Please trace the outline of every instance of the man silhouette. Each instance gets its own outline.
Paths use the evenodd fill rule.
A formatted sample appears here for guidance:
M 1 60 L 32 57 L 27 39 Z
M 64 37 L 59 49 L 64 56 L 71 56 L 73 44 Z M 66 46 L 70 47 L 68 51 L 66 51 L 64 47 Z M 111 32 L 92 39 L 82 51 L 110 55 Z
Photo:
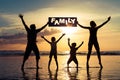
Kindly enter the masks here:
M 19 16 L 27 32 L 27 45 L 26 50 L 24 56 L 23 63 L 21 67 L 22 71 L 24 67 L 24 65 L 29 56 L 31 52 L 31 51 L 35 51 L 34 52 L 36 56 L 36 67 L 39 68 L 39 65 L 38 65 L 40 57 L 39 55 L 39 51 L 36 43 L 37 41 L 36 42 L 37 34 L 37 33 L 44 29 L 48 24 L 49 23 L 46 24 L 42 27 L 38 29 L 37 30 L 35 24 L 31 24 L 29 29 L 25 22 L 23 18 L 23 16 L 21 13 Z
M 90 24 L 91 27 L 87 27 L 80 25 L 77 21 L 77 23 L 81 28 L 88 29 L 90 33 L 89 41 L 88 45 L 88 49 L 87 60 L 87 67 L 89 67 L 88 63 L 89 61 L 92 49 L 93 44 L 95 48 L 96 49 L 99 62 L 101 69 L 103 67 L 101 61 L 100 51 L 99 44 L 97 38 L 97 33 L 98 29 L 102 27 L 104 25 L 109 21 L 110 21 L 111 17 L 108 17 L 108 21 L 107 19 L 105 22 L 98 26 L 96 24 L 94 21 L 91 21 Z

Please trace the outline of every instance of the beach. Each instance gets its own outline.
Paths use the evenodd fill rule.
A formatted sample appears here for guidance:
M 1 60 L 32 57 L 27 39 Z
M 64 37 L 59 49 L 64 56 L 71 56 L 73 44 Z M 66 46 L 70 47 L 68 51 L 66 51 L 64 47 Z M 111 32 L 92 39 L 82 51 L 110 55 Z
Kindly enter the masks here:
M 51 65 L 50 68 L 50 70 L 48 70 L 48 66 L 49 56 L 47 55 L 43 55 L 40 57 L 40 61 L 39 63 L 40 69 L 36 69 L 35 56 L 30 56 L 27 62 L 26 62 L 24 71 L 20 71 L 22 70 L 20 68 L 22 63 L 23 57 L 24 56 L 0 56 L 0 80 L 119 80 L 120 78 L 120 60 L 120 56 L 118 55 L 102 55 L 101 57 L 102 59 L 103 69 L 100 69 L 99 67 L 98 60 L 96 55 L 92 55 L 90 59 L 90 67 L 88 70 L 86 67 L 86 55 L 77 55 L 77 60 L 78 58 L 79 66 L 77 70 L 75 63 L 74 65 L 73 61 L 70 65 L 70 68 L 67 68 L 67 61 L 69 57 L 69 55 L 58 55 L 58 59 L 59 67 L 58 71 L 56 68 L 56 65 L 53 57 Z

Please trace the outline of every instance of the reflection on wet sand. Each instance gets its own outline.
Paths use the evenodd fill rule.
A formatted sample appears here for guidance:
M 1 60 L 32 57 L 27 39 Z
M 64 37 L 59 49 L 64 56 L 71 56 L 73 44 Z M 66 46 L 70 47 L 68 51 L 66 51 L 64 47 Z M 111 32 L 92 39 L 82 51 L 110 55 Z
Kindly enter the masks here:
M 96 78 L 97 80 L 102 80 L 101 76 L 102 77 L 102 68 L 98 68 L 99 70 L 98 73 L 95 74 L 96 73 L 92 74 L 93 71 L 97 72 L 95 71 L 96 68 L 86 68 L 87 71 L 87 80 L 92 80 L 93 78 Z M 90 71 L 90 70 L 93 70 L 93 71 Z M 94 69 L 94 70 L 93 69 Z M 97 74 L 97 75 L 96 74 Z M 95 75 L 96 75 L 96 76 Z
M 49 69 L 51 68 L 48 68 L 49 76 L 49 80 L 57 80 L 58 73 L 58 69 L 55 70 L 55 74 L 53 75 L 51 70 Z
M 71 70 L 70 72 L 70 69 L 71 69 L 73 68 L 68 68 L 67 69 L 68 76 L 70 80 L 77 80 L 78 70 L 78 68 L 74 68 L 77 70 L 73 71 Z
M 24 68 L 23 70 L 21 70 L 23 75 L 23 79 L 26 80 L 32 80 L 33 79 L 40 80 L 39 70 L 38 72 L 39 69 L 35 69 L 36 71 L 36 76 L 33 75 L 33 77 L 31 76 L 32 75 L 26 72 L 25 72 Z

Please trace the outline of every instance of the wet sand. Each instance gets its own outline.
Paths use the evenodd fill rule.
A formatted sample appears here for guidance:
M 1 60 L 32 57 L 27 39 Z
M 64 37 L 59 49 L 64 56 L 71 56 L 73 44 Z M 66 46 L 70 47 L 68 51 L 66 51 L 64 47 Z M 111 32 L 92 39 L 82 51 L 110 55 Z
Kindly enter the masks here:
M 67 64 L 66 64 L 69 57 L 69 55 L 65 55 L 63 56 L 59 55 L 58 58 L 59 68 L 60 69 L 56 70 L 56 65 L 54 61 L 54 59 L 52 59 L 52 61 L 51 66 L 49 71 L 48 66 L 48 64 L 49 56 L 41 56 L 40 63 L 39 62 L 40 69 L 36 69 L 35 57 L 34 56 L 30 56 L 27 62 L 26 62 L 24 71 L 21 71 L 20 67 L 21 67 L 23 56 L 10 56 L 4 57 L 6 56 L 0 56 L 0 80 L 52 80 L 50 79 L 57 80 L 55 79 L 62 80 L 116 80 L 120 79 L 120 75 L 119 77 L 120 71 L 120 56 L 113 56 L 105 55 L 107 56 L 102 56 L 103 69 L 100 69 L 99 66 L 97 56 L 91 56 L 90 63 L 90 67 L 88 70 L 86 67 L 86 57 L 85 55 L 83 56 L 78 55 L 77 58 L 79 62 L 79 66 L 77 70 L 75 63 L 74 65 L 73 61 L 70 65 L 70 68 L 67 68 Z

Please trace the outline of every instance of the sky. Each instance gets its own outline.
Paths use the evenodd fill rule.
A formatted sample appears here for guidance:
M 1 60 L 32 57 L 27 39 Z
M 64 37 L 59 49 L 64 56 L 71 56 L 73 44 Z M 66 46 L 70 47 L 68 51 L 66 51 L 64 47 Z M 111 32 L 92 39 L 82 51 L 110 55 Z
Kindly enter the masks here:
M 97 25 L 99 25 L 106 21 L 109 16 L 111 16 L 111 20 L 99 30 L 97 35 L 100 48 L 101 51 L 116 51 L 120 50 L 120 8 L 119 10 L 120 4 L 119 6 L 120 2 L 119 0 L 0 0 L 0 50 L 25 50 L 27 42 L 26 32 L 22 23 L 19 17 L 18 18 L 19 13 L 24 15 L 24 19 L 27 25 L 34 24 L 39 28 L 46 24 L 48 21 L 48 17 L 77 17 L 78 22 L 82 25 L 86 26 L 90 26 L 90 21 L 94 20 L 95 21 Z M 40 51 L 49 51 L 50 49 L 50 45 L 41 38 L 40 36 L 44 36 L 49 40 L 51 41 L 51 37 L 53 36 L 57 39 L 64 33 L 66 34 L 60 41 L 57 45 L 58 49 L 58 51 L 69 51 L 69 48 L 67 43 L 67 39 L 69 38 L 71 39 L 71 43 L 76 42 L 78 47 L 78 45 L 83 41 L 84 41 L 84 43 L 80 48 L 78 51 L 87 51 L 88 46 L 89 32 L 88 30 L 85 30 L 79 27 L 80 26 L 67 28 L 65 27 L 51 27 L 47 26 L 46 28 L 39 33 L 38 32 L 37 39 L 37 44 L 38 46 Z

